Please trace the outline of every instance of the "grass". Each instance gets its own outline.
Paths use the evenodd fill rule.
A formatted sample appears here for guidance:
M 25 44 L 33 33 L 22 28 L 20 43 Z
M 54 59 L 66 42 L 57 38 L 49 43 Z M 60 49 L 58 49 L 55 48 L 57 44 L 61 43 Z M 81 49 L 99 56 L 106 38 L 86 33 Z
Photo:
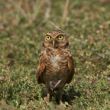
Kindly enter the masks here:
M 102 3 L 97 0 L 73 0 L 66 1 L 54 0 L 51 2 L 48 0 L 45 2 L 38 0 L 27 1 L 17 0 L 1 0 L 0 3 L 0 110 L 56 110 L 56 109 L 60 110 L 64 109 L 65 110 L 110 110 L 110 9 L 109 4 Z M 71 49 L 75 62 L 76 66 L 76 73 L 74 77 L 72 82 L 64 88 L 64 94 L 68 100 L 70 104 L 64 106 L 63 108 L 51 102 L 48 106 L 45 104 L 41 97 L 42 87 L 38 85 L 35 77 L 35 73 L 37 66 L 39 51 L 43 33 L 50 31 L 57 27 L 59 27 L 63 30 L 70 35 L 70 39 Z

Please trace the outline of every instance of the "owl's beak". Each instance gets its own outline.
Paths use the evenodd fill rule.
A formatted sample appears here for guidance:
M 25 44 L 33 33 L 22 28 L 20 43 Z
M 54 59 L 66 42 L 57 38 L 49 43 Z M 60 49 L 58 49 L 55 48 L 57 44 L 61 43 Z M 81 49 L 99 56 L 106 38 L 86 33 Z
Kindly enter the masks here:
M 56 42 L 57 41 L 53 40 L 53 47 L 56 48 L 57 48 Z

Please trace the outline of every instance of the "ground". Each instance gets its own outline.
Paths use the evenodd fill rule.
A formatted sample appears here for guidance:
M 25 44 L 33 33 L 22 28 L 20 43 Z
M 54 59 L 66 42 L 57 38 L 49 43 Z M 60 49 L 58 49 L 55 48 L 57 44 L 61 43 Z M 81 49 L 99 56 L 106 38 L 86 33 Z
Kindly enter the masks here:
M 25 0 L 0 0 L 0 110 L 62 110 L 110 110 L 110 3 L 100 2 L 100 0 L 54 0 L 51 2 L 50 0 L 46 0 L 46 3 L 42 0 L 31 0 L 33 1 Z M 57 105 L 54 101 L 47 105 L 41 98 L 42 94 L 42 86 L 37 84 L 35 75 L 39 57 L 40 46 L 42 41 L 42 37 L 44 33 L 59 28 L 66 32 L 70 37 L 70 41 L 71 49 L 75 62 L 75 69 L 76 73 L 71 83 L 65 86 L 64 91 L 63 99 L 65 103 L 62 105 Z

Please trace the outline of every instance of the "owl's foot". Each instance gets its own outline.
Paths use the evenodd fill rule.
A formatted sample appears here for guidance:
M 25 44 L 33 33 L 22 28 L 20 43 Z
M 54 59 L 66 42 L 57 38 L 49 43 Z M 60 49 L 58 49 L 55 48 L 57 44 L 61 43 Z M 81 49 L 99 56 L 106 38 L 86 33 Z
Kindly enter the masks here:
M 47 103 L 49 103 L 51 100 L 52 96 L 48 93 L 47 92 L 47 96 L 44 97 L 44 101 Z
M 50 94 L 46 94 L 48 95 L 44 97 L 44 101 L 47 102 L 51 101 L 50 100 Z

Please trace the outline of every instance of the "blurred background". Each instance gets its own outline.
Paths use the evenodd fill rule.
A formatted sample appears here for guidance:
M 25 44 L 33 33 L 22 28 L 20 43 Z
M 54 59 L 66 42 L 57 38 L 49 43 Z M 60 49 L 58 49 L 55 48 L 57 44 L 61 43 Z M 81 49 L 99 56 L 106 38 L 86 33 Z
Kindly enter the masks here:
M 36 83 L 35 73 L 37 65 L 39 52 L 41 44 L 43 33 L 53 30 L 57 29 L 61 29 L 70 36 L 71 48 L 72 53 L 74 57 L 76 65 L 76 74 L 74 79 L 70 86 L 74 86 L 75 93 L 72 89 L 69 93 L 70 87 L 65 88 L 65 92 L 69 94 L 67 96 L 71 101 L 71 105 L 65 107 L 64 109 L 69 110 L 75 109 L 76 110 L 109 110 L 110 108 L 110 54 L 110 0 L 0 0 L 0 106 L 1 110 L 5 108 L 7 110 L 16 110 L 14 109 L 23 110 L 32 110 L 36 109 L 47 110 L 48 108 L 44 103 L 41 97 L 41 87 Z M 50 104 L 49 108 L 53 110 L 55 109 L 55 105 Z M 74 95 L 78 92 L 80 96 Z

